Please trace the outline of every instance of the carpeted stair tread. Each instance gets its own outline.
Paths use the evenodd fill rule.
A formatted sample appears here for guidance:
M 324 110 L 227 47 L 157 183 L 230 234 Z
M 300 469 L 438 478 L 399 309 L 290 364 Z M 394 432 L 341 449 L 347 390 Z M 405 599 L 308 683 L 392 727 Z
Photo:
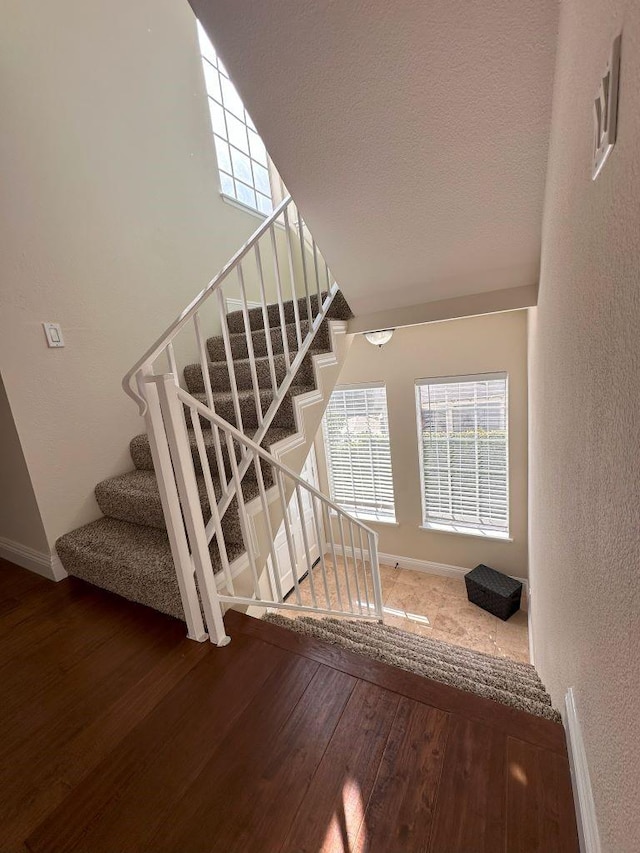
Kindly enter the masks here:
M 180 619 L 184 619 L 176 576 L 166 531 L 105 517 L 62 536 L 56 543 L 56 549 L 68 573 L 102 588 Z M 214 572 L 220 571 L 221 566 L 216 544 L 211 544 L 210 550 Z M 230 560 L 236 559 L 244 551 L 231 543 L 227 548 Z
M 333 319 L 350 320 L 353 314 L 342 294 L 339 290 L 333 300 L 328 312 L 328 316 Z M 245 329 L 243 311 L 230 312 L 227 316 L 228 330 L 233 333 L 244 333 Z M 264 329 L 264 324 L 262 307 L 249 308 L 248 313 L 251 330 Z M 276 302 L 267 306 L 268 320 L 270 326 L 279 325 L 280 321 L 279 307 Z M 293 299 L 283 303 L 285 322 L 289 324 L 295 322 L 295 312 Z M 298 313 L 301 321 L 309 319 L 306 296 L 298 299 Z M 318 313 L 318 298 L 317 291 L 309 295 L 313 319 Z M 327 296 L 327 291 L 321 291 L 321 298 L 323 303 Z
M 212 391 L 229 391 L 231 386 L 227 362 L 223 361 L 209 362 L 209 373 Z M 299 384 L 314 384 L 313 356 L 330 352 L 329 348 L 313 346 L 306 354 L 296 374 L 296 379 Z M 238 389 L 253 390 L 251 362 L 248 358 L 234 360 L 235 379 Z M 205 392 L 201 363 L 194 363 L 186 366 L 184 370 L 185 383 L 190 393 Z M 272 388 L 271 381 L 270 359 L 267 355 L 254 357 L 254 361 L 258 383 L 260 388 Z M 288 371 L 286 356 L 282 353 L 274 355 L 273 362 L 278 386 L 282 382 Z M 292 351 L 290 357 L 292 362 L 298 353 Z
M 533 666 L 495 657 L 377 623 L 329 618 L 317 619 L 303 616 L 293 619 L 273 613 L 265 615 L 265 620 L 302 634 L 320 639 L 349 650 L 446 684 L 557 722 L 561 719 L 553 708 L 551 700 Z
M 248 359 L 248 347 L 245 332 L 229 334 L 231 350 L 234 359 Z M 226 361 L 226 353 L 223 339 L 220 335 L 207 339 L 207 347 L 211 362 Z M 252 330 L 252 341 L 255 358 L 268 355 L 265 329 Z M 330 349 L 330 336 L 328 323 L 326 318 L 318 330 L 313 340 L 314 346 L 318 348 Z M 295 322 L 286 325 L 284 329 L 288 347 L 292 360 L 298 348 L 298 342 Z M 279 326 L 270 328 L 271 345 L 273 355 L 284 353 L 284 346 L 282 332 Z M 306 321 L 301 323 L 301 335 L 303 340 L 309 332 L 310 324 Z
M 315 385 L 291 385 L 282 400 L 272 421 L 272 426 L 280 428 L 288 428 L 295 432 L 297 427 L 293 402 L 293 398 L 311 391 L 315 390 Z M 255 396 L 253 390 L 238 391 L 238 398 L 244 431 L 257 429 L 258 425 Z M 216 413 L 225 420 L 237 427 L 235 409 L 232 392 L 214 392 L 212 396 Z M 262 412 L 266 413 L 274 398 L 273 390 L 269 389 L 261 389 L 259 395 Z M 196 393 L 191 395 L 200 402 L 207 406 L 207 399 L 205 393 Z M 201 418 L 204 424 L 210 423 L 205 418 Z
M 130 453 L 136 469 L 153 471 L 153 463 L 148 435 L 145 433 L 135 436 L 130 443 Z M 288 428 L 270 428 L 266 433 L 261 445 L 267 449 L 282 440 L 291 436 L 295 430 Z M 215 445 L 212 430 L 203 428 L 203 438 L 208 457 L 213 471 L 217 470 L 215 455 Z M 194 429 L 190 428 L 188 432 L 189 441 L 197 472 L 201 470 L 200 462 Z M 222 450 L 225 463 L 228 466 L 228 456 L 225 443 L 221 438 Z M 247 476 L 252 476 L 252 469 L 248 470 Z
M 94 490 L 98 504 L 104 515 L 113 518 L 162 529 L 166 528 L 157 479 L 154 471 L 137 470 L 103 480 Z M 237 503 L 234 498 L 222 519 L 222 523 L 226 542 L 232 541 L 241 545 L 243 541 L 239 522 Z M 210 518 L 210 508 L 204 477 L 197 474 L 196 479 L 205 522 Z M 260 495 L 257 480 L 244 477 L 242 484 L 242 489 L 245 503 Z M 215 477 L 213 481 L 216 498 L 220 498 L 222 491 L 219 479 Z M 271 484 L 270 479 L 265 484 L 268 488 Z

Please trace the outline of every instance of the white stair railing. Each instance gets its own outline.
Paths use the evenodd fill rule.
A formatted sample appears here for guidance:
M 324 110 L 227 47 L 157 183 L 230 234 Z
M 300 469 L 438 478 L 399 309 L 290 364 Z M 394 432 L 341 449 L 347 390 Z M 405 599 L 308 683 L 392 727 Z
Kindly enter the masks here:
M 339 288 L 291 198 L 287 197 L 227 264 L 125 376 L 122 384 L 144 415 L 189 636 L 200 641 L 208 636 L 220 646 L 228 642 L 222 618 L 223 604 L 252 604 L 381 619 L 382 609 L 375 533 L 339 508 L 260 446 Z M 303 493 L 310 495 L 318 538 L 327 538 L 332 568 L 327 570 L 327 557 L 321 553 L 319 570 L 311 564 L 305 535 L 302 548 L 291 535 L 288 502 L 292 496 L 299 502 Z M 234 498 L 252 581 L 250 590 L 236 593 L 224 530 L 225 516 Z M 284 519 L 290 560 L 308 576 L 309 604 L 300 598 L 298 571 L 294 571 L 294 601 L 286 600 L 279 584 L 280 568 L 273 543 L 273 525 Z M 261 542 L 257 542 L 244 498 L 242 483 L 257 482 L 264 526 Z M 177 361 L 200 364 L 203 391 L 201 400 L 182 387 Z M 216 368 L 229 386 L 224 400 L 228 421 L 217 411 L 211 373 Z M 206 491 L 204 514 L 185 413 L 189 416 Z M 253 334 L 263 334 L 268 378 L 258 376 Z M 207 350 L 207 333 L 222 336 L 224 355 L 213 362 Z M 242 331 L 231 331 L 227 314 L 227 302 L 241 305 Z M 224 579 L 224 593 L 219 593 L 211 556 L 212 550 L 219 560 Z M 238 387 L 238 376 L 250 374 L 250 388 L 243 394 Z M 203 427 L 210 432 L 214 460 L 207 453 Z

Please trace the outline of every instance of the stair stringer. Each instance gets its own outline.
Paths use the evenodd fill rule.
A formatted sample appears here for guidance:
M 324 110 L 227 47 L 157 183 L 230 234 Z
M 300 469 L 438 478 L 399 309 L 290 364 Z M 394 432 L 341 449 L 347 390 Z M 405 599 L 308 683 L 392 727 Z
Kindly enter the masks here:
M 276 460 L 286 465 L 296 473 L 301 472 L 321 423 L 332 392 L 336 385 L 354 336 L 348 333 L 348 322 L 328 320 L 331 349 L 328 353 L 315 354 L 312 358 L 316 389 L 293 397 L 296 432 L 271 446 L 269 450 Z M 266 572 L 270 549 L 270 537 L 260 498 L 256 498 L 246 503 L 250 534 L 260 580 L 260 593 L 268 596 L 270 588 Z M 230 567 L 237 595 L 254 597 L 253 583 L 247 554 L 243 554 Z M 276 532 L 284 519 L 277 488 L 274 486 L 266 490 L 272 531 Z M 225 585 L 225 576 L 221 573 L 216 576 L 218 589 L 222 590 Z M 292 495 L 287 493 L 287 500 Z

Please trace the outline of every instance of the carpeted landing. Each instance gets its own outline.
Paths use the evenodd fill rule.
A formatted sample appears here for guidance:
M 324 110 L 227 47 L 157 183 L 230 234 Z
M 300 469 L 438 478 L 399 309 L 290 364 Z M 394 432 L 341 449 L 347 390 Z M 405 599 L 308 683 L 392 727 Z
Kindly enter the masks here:
M 371 622 L 300 616 L 294 619 L 268 612 L 263 618 L 267 621 L 310 637 L 320 639 L 348 650 L 515 708 L 560 723 L 560 716 L 551 704 L 551 700 L 533 666 L 466 649 L 443 642 L 409 633 L 396 628 Z

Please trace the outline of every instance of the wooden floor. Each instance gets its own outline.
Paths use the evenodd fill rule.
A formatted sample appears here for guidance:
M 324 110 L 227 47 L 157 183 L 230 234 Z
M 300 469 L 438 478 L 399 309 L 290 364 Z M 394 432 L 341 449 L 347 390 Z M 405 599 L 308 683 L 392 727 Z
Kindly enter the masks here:
M 560 726 L 235 613 L 226 617 L 232 643 L 224 650 L 186 640 L 182 624 L 71 579 L 56 585 L 0 561 L 0 660 L 2 695 L 0 710 L 0 852 L 58 853 L 71 850 L 92 853 L 231 851 L 337 851 L 467 853 L 533 851 L 571 853 L 578 850 L 563 730 Z

